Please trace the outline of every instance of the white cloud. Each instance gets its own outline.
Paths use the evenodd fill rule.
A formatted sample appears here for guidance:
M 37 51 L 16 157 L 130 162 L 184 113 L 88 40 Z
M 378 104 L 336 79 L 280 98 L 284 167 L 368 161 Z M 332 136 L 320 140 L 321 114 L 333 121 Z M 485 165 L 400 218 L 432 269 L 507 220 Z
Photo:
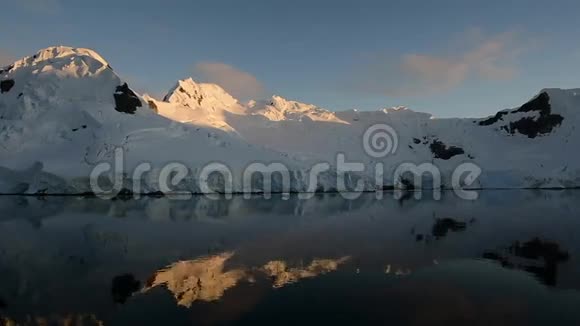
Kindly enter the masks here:
M 393 63 L 382 59 L 360 76 L 359 89 L 365 91 L 393 96 L 412 96 L 445 92 L 457 87 L 469 79 L 482 80 L 507 80 L 515 78 L 518 73 L 516 62 L 524 47 L 518 38 L 518 33 L 512 31 L 485 38 L 479 30 L 473 30 L 468 34 L 471 45 L 448 55 L 439 55 L 412 53 L 404 55 Z
M 203 77 L 204 81 L 218 84 L 233 96 L 241 100 L 255 99 L 262 96 L 264 93 L 264 86 L 258 81 L 256 77 L 249 73 L 238 69 L 228 64 L 217 62 L 202 62 L 195 65 L 195 70 Z
M 451 60 L 423 55 L 412 54 L 410 55 L 405 55 L 402 60 L 401 67 L 402 72 L 416 82 L 420 88 L 426 88 L 430 91 L 444 91 L 459 85 L 465 78 L 470 68 L 468 64 L 464 62 Z M 404 92 L 402 89 L 397 92 Z

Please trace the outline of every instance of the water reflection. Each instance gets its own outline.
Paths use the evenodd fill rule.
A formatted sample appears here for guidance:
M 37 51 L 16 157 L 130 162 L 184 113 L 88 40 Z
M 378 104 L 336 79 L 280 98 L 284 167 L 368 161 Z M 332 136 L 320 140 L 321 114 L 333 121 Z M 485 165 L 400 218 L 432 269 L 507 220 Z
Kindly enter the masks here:
M 346 262 L 351 258 L 347 256 L 337 259 L 314 259 L 307 267 L 289 267 L 287 262 L 279 260 L 269 262 L 261 269 L 272 279 L 274 288 L 280 288 L 286 285 L 294 283 L 304 279 L 311 278 L 337 270 L 339 266 Z
M 432 239 L 439 240 L 447 236 L 451 232 L 461 232 L 467 229 L 467 222 L 461 221 L 460 220 L 446 217 L 447 218 L 435 218 L 433 225 L 431 229 L 431 234 L 417 233 L 414 227 L 411 231 L 411 234 L 415 236 L 416 242 L 423 242 L 429 243 Z M 470 224 L 474 223 L 476 219 L 471 219 Z
M 448 232 L 460 232 L 466 230 L 466 223 L 450 218 L 441 218 L 436 220 L 432 229 L 432 234 L 435 239 L 439 239 L 445 237 Z
M 560 248 L 559 244 L 554 242 L 537 238 L 534 238 L 523 243 L 517 241 L 512 244 L 501 253 L 488 251 L 483 254 L 483 258 L 498 261 L 503 267 L 511 269 L 518 269 L 526 271 L 534 275 L 547 286 L 556 286 L 558 270 L 558 265 L 568 261 L 570 257 L 568 252 Z M 524 261 L 514 262 L 515 258 L 520 258 Z
M 244 200 L 240 197 L 215 201 L 200 196 L 188 201 L 176 201 L 166 198 L 106 201 L 95 199 L 65 198 L 0 197 L 0 313 L 13 322 L 71 320 L 99 321 L 105 324 L 164 323 L 176 324 L 265 322 L 290 323 L 332 322 L 418 324 L 447 320 L 465 322 L 484 320 L 500 323 L 505 316 L 527 321 L 555 318 L 567 321 L 580 321 L 576 307 L 580 302 L 580 264 L 577 260 L 580 242 L 574 231 L 580 229 L 580 191 L 503 191 L 481 193 L 478 201 L 468 203 L 443 192 L 441 201 L 406 199 L 403 204 L 389 196 L 377 201 L 372 193 L 353 201 L 345 201 L 340 196 L 322 195 L 302 201 L 298 197 Z M 281 322 L 274 313 L 289 315 Z
M 173 294 L 179 305 L 190 307 L 193 302 L 199 300 L 208 302 L 215 301 L 221 298 L 226 290 L 234 286 L 239 282 L 243 280 L 248 280 L 249 276 L 245 269 L 235 269 L 224 271 L 224 265 L 233 255 L 233 253 L 223 253 L 223 254 L 186 261 L 178 262 L 170 266 L 155 273 L 149 280 L 144 292 L 152 288 L 159 286 L 164 286 Z
M 121 304 L 125 303 L 127 299 L 140 289 L 140 281 L 135 279 L 134 275 L 130 274 L 125 274 L 114 277 L 112 282 L 111 291 L 113 297 L 113 301 Z
M 290 267 L 287 262 L 279 260 L 271 261 L 260 267 L 240 267 L 225 271 L 225 265 L 235 253 L 228 252 L 220 254 L 188 261 L 181 261 L 173 264 L 155 273 L 149 280 L 144 292 L 159 286 L 163 286 L 173 293 L 178 304 L 189 308 L 195 300 L 209 302 L 218 300 L 224 295 L 225 291 L 243 282 L 253 283 L 264 274 L 270 278 L 275 289 L 297 282 L 302 279 L 311 278 L 336 270 L 339 266 L 347 261 L 350 257 L 343 257 L 339 259 L 314 259 L 307 267 Z

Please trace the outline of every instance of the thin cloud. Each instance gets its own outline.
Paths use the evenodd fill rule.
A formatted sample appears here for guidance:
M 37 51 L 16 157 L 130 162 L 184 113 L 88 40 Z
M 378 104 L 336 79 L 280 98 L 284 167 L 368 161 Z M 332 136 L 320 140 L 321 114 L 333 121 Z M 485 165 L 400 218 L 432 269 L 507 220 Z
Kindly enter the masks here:
M 392 96 L 411 96 L 441 93 L 451 90 L 459 86 L 469 79 L 476 80 L 489 80 L 496 81 L 513 79 L 518 75 L 517 60 L 525 47 L 518 37 L 518 33 L 512 31 L 485 38 L 479 30 L 472 30 L 469 35 L 472 45 L 450 55 L 438 55 L 414 53 L 406 54 L 392 62 L 381 60 L 373 64 L 371 68 L 359 75 L 358 88 L 364 91 Z
M 478 73 L 479 77 L 494 80 L 502 80 L 514 78 L 518 72 L 514 62 L 517 57 L 524 50 L 524 45 L 518 42 L 517 32 L 507 32 L 486 40 L 475 49 L 465 54 L 464 61 L 467 64 Z
M 228 64 L 217 62 L 200 62 L 195 65 L 195 69 L 202 77 L 204 81 L 218 84 L 233 96 L 241 100 L 255 99 L 261 97 L 264 93 L 264 86 L 258 81 L 256 77 L 249 73 L 238 69 Z
M 420 88 L 424 88 L 431 92 L 436 91 L 444 91 L 457 86 L 464 80 L 470 68 L 469 65 L 463 62 L 456 62 L 451 60 L 423 55 L 411 54 L 403 57 L 401 67 L 402 73 L 407 75 L 407 77 L 419 84 Z M 401 89 L 396 92 L 409 92 Z

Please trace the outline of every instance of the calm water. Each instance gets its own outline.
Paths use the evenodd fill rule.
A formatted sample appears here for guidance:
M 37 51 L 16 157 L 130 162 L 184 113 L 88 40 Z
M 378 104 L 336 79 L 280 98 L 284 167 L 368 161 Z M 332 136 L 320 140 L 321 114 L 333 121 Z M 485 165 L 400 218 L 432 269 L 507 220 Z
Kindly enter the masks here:
M 183 201 L 164 198 L 123 201 L 52 197 L 44 199 L 0 196 L 0 323 L 65 323 L 118 325 L 311 324 L 349 324 L 435 325 L 456 322 L 475 325 L 530 324 L 542 325 L 556 321 L 580 325 L 580 191 L 486 191 L 474 202 L 463 201 L 446 192 L 441 201 L 411 199 L 398 201 L 389 196 L 379 201 L 370 193 L 354 201 L 346 201 L 339 196 L 325 195 L 306 200 L 295 198 L 211 200 L 201 197 Z

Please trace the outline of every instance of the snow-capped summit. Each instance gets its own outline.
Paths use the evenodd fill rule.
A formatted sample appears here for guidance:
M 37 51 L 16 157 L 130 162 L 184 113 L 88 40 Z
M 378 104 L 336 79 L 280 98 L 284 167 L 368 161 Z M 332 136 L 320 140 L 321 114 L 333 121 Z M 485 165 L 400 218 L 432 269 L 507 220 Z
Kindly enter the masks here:
M 252 104 L 251 113 L 255 115 L 261 115 L 272 121 L 293 120 L 299 120 L 303 118 L 307 118 L 314 120 L 334 121 L 339 122 L 339 119 L 336 118 L 335 113 L 312 104 L 303 103 L 296 101 L 289 100 L 277 95 L 273 95 L 270 100 L 263 100 Z
M 239 105 L 238 101 L 217 84 L 205 83 L 197 83 L 191 78 L 183 80 L 179 80 L 174 88 L 170 90 L 164 98 L 165 102 L 180 104 L 187 107 L 194 108 L 198 108 L 219 109 L 228 108 Z
M 109 65 L 99 54 L 92 50 L 84 48 L 75 48 L 63 46 L 47 47 L 39 51 L 34 55 L 25 57 L 17 61 L 6 70 L 17 69 L 28 67 L 34 67 L 36 73 L 49 71 L 53 69 L 67 73 L 77 77 L 96 74 L 105 68 L 110 68 Z
M 191 78 L 179 80 L 176 84 L 167 94 L 162 101 L 157 100 L 148 96 L 145 99 L 151 107 L 161 115 L 175 121 L 184 122 L 215 128 L 230 132 L 236 131 L 227 123 L 227 116 L 233 114 L 245 114 L 246 108 L 242 105 L 233 97 L 217 84 L 207 83 L 197 83 Z
M 141 104 L 137 96 L 115 73 L 106 61 L 96 52 L 88 49 L 59 46 L 46 48 L 31 56 L 26 57 L 1 70 L 2 88 L 0 102 L 4 119 L 22 118 L 27 119 L 37 118 L 46 114 L 50 115 L 54 107 L 68 111 L 71 115 L 87 114 L 97 121 L 121 118 L 114 112 L 134 113 Z M 104 101 L 115 102 L 114 111 L 103 111 L 98 108 Z M 80 102 L 85 104 L 79 107 Z

